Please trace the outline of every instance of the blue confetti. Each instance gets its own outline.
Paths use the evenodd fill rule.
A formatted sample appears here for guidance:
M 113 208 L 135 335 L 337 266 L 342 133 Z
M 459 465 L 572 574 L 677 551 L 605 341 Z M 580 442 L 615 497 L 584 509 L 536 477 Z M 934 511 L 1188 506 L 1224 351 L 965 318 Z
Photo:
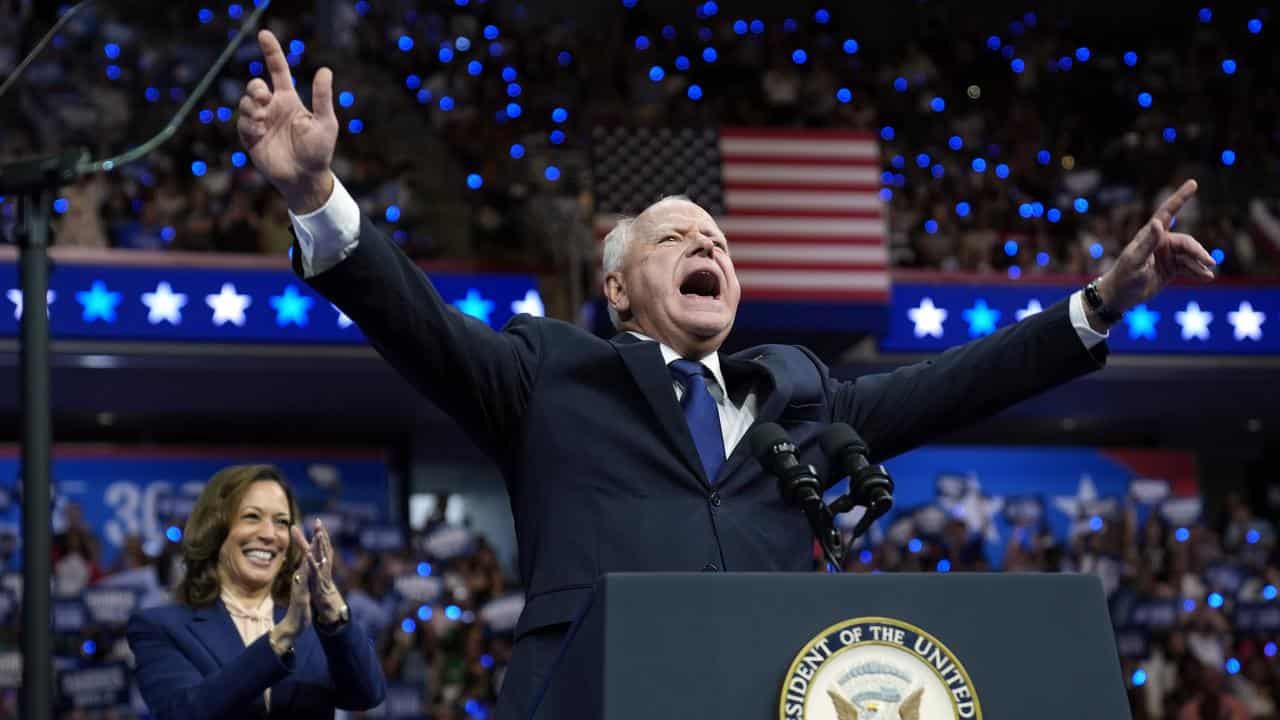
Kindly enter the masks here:
M 224 123 L 230 121 L 233 116 L 233 112 L 229 107 L 221 106 L 216 110 L 216 116 L 219 121 Z
M 481 175 L 474 173 L 472 173 L 467 176 L 466 182 L 468 187 L 473 190 L 480 189 L 483 185 L 483 179 Z
M 409 74 L 405 80 L 406 87 L 411 90 L 415 90 L 422 86 L 422 82 L 421 77 L 416 74 Z
M 1263 28 L 1263 22 L 1257 18 L 1253 18 L 1248 21 L 1247 26 L 1248 31 L 1252 34 L 1259 34 Z
M 643 35 L 640 35 L 635 38 L 634 45 L 636 50 L 642 51 L 648 49 L 650 46 L 650 42 L 647 36 Z
M 399 207 L 393 204 L 387 207 L 384 213 L 385 220 L 391 223 L 398 222 L 401 216 L 401 211 Z
M 344 91 L 339 94 L 339 105 L 342 107 L 351 107 L 355 101 L 355 95 L 349 91 Z
M 1057 62 L 1057 66 L 1060 70 L 1064 71 L 1068 71 L 1072 68 L 1073 64 L 1072 59 L 1068 56 L 1062 56 Z
M 985 172 L 987 164 L 984 158 L 979 157 L 972 159 L 971 166 L 972 170 L 980 173 Z
M 849 38 L 843 42 L 842 48 L 845 53 L 850 55 L 858 53 L 859 48 L 859 44 L 855 39 Z
M 648 74 L 649 79 L 653 82 L 660 82 L 665 76 L 665 72 L 662 67 L 654 65 L 649 69 Z
M 893 82 L 894 89 L 898 92 L 905 92 L 908 88 L 908 81 L 903 77 L 897 77 Z
M 930 102 L 930 107 L 933 112 L 940 112 L 944 111 L 946 107 L 946 103 L 944 99 L 940 97 L 934 97 Z
M 289 52 L 292 54 L 302 54 L 305 50 L 305 43 L 301 40 L 296 40 L 296 39 L 289 42 Z
M 367 15 L 370 9 L 370 3 L 366 0 L 357 0 L 355 7 L 357 14 L 363 17 Z
M 432 99 L 432 95 L 431 91 L 424 88 L 417 91 L 416 98 L 419 104 L 426 104 L 430 103 Z
M 748 24 L 745 20 L 739 19 L 734 22 L 732 26 L 733 31 L 738 35 L 745 35 L 748 31 Z
M 1147 682 L 1147 674 L 1144 669 L 1139 668 L 1134 671 L 1131 676 L 1131 684 L 1135 687 L 1142 687 Z
M 791 18 L 785 19 L 783 24 L 784 32 L 789 33 L 793 33 L 798 29 L 798 25 L 796 21 Z
M 1025 62 L 1020 58 L 1014 58 L 1010 64 L 1011 70 L 1015 73 L 1021 74 L 1025 69 Z
M 1147 92 L 1140 92 L 1137 98 L 1137 101 L 1140 106 L 1144 108 L 1149 108 L 1153 102 L 1153 98 L 1151 94 Z
M 931 169 L 931 173 L 933 177 L 939 179 L 943 177 L 945 173 L 945 170 L 943 165 L 939 163 L 935 163 Z
M 1010 239 L 1005 242 L 1004 249 L 1005 254 L 1010 257 L 1016 257 L 1019 251 L 1019 245 L 1017 241 Z
M 958 217 L 968 217 L 971 212 L 971 207 L 969 203 L 963 201 L 955 204 L 955 211 Z
M 517 78 L 517 72 L 514 68 L 507 66 L 502 69 L 502 79 L 506 82 L 510 83 L 515 81 Z
M 247 157 L 245 153 L 236 150 L 231 156 L 232 165 L 237 168 L 240 168 L 245 166 L 247 162 Z
M 1220 248 L 1216 248 L 1211 252 L 1211 256 L 1217 264 L 1221 264 L 1225 262 L 1225 252 Z M 1252 532 L 1257 532 L 1255 531 L 1249 531 Z
M 467 73 L 473 76 L 477 76 L 481 74 L 483 70 L 483 66 L 482 63 L 476 60 L 471 60 L 467 66 Z
M 1230 149 L 1222 150 L 1221 157 L 1221 161 L 1224 166 L 1233 166 L 1236 161 L 1236 153 Z
M 437 57 L 440 62 L 447 63 L 451 62 L 454 56 L 454 53 L 453 49 L 447 46 L 442 46 L 437 53 Z
M 106 76 L 111 80 L 118 80 L 121 76 L 122 72 L 119 66 L 113 64 L 106 67 Z
M 544 175 L 548 181 L 557 181 L 561 175 L 559 168 L 553 165 L 550 165 L 545 168 Z
M 1036 254 L 1036 259 L 1037 265 L 1043 267 L 1047 267 L 1049 264 L 1051 259 L 1049 253 L 1042 251 Z
M 486 25 L 483 30 L 483 35 L 486 40 L 494 40 L 498 38 L 499 34 L 499 29 L 493 25 Z
M 1133 67 L 1137 65 L 1138 61 L 1138 53 L 1131 51 L 1126 51 L 1123 56 L 1123 61 L 1126 66 Z
M 511 145 L 509 153 L 512 158 L 517 159 L 524 157 L 525 153 L 525 149 L 523 145 L 519 143 L 516 143 Z
M 1037 154 L 1036 158 L 1038 163 L 1041 165 L 1048 165 L 1051 161 L 1051 155 L 1049 151 L 1042 148 Z
M 161 228 L 161 239 L 166 243 L 171 243 L 176 236 L 176 230 L 171 226 L 166 226 Z
M 837 90 L 836 95 L 839 102 L 843 103 L 847 103 L 851 102 L 853 94 L 848 88 L 841 87 Z
M 557 57 L 558 64 L 563 67 L 568 66 L 572 61 L 572 54 L 568 51 L 560 51 Z
M 563 130 L 556 129 L 549 132 L 549 140 L 552 145 L 560 145 L 564 143 L 566 138 L 566 135 Z
M 999 179 L 1005 179 L 1009 177 L 1010 173 L 1009 167 L 1005 164 L 1001 163 L 996 165 L 995 169 L 995 173 Z
M 891 126 L 885 126 L 881 129 L 880 134 L 881 138 L 886 141 L 893 141 L 896 135 L 894 128 Z
M 1083 62 L 1087 62 L 1091 56 L 1091 50 L 1087 47 L 1080 47 L 1075 50 L 1075 56 L 1078 61 Z
M 1226 660 L 1225 667 L 1228 674 L 1233 675 L 1238 674 L 1241 669 L 1241 664 L 1239 660 L 1233 657 Z
M 348 131 L 353 134 L 360 134 L 364 128 L 364 124 L 362 120 L 358 118 L 354 118 L 348 122 Z
M 1082 214 L 1088 211 L 1090 206 L 1088 200 L 1082 197 L 1076 197 L 1073 203 L 1073 206 L 1076 212 Z
M 1011 265 L 1007 270 L 1007 274 L 1010 279 L 1016 280 L 1020 278 L 1022 273 L 1020 266 L 1016 265 Z
M 703 91 L 699 84 L 691 84 L 688 88 L 686 93 L 688 98 L 694 101 L 700 100 L 703 96 Z
M 471 46 L 471 41 L 466 36 L 459 36 L 454 42 L 455 49 L 460 52 L 466 52 L 470 50 Z
M 198 115 L 199 121 L 203 124 L 209 124 L 213 121 L 214 117 L 213 111 L 204 108 Z
M 707 47 L 703 49 L 701 56 L 703 60 L 708 63 L 714 63 L 718 56 L 717 51 L 712 47 Z
M 990 35 L 987 40 L 987 46 L 990 50 L 995 51 L 1000 50 L 1003 44 L 1000 38 L 995 35 Z
M 1213 13 L 1211 9 L 1206 7 L 1207 8 L 1201 8 L 1198 12 L 1198 18 L 1201 23 L 1208 23 L 1212 21 Z
M 209 24 L 214 18 L 214 14 L 209 8 L 202 8 L 197 12 L 198 19 L 201 24 Z
M 750 26 L 750 30 L 752 34 L 758 35 L 763 33 L 765 28 L 763 21 L 756 19 L 751 21 Z
M 243 15 L 243 6 L 238 3 L 232 3 L 227 7 L 228 16 L 232 19 L 240 19 Z
M 556 123 L 564 123 L 568 118 L 568 111 L 561 107 L 557 107 L 552 110 L 551 117 L 552 121 Z
M 151 103 L 154 103 L 158 101 L 160 97 L 160 93 L 158 89 L 154 87 L 147 87 L 144 94 L 146 100 Z
M 56 214 L 65 214 L 69 208 L 69 201 L 65 198 L 56 198 L 53 204 L 53 208 Z
M 718 12 L 718 4 L 712 0 L 707 0 L 702 6 L 702 13 L 708 17 L 714 17 Z
M 207 173 L 207 164 L 203 161 L 197 160 L 192 162 L 191 167 L 192 176 L 201 177 Z
M 1046 214 L 1046 218 L 1052 223 L 1058 223 L 1061 219 L 1061 211 L 1056 208 L 1050 208 Z
M 939 226 L 936 220 L 930 219 L 924 223 L 924 228 L 926 232 L 931 235 L 938 233 Z
M 113 60 L 118 59 L 120 55 L 120 48 L 118 44 L 114 43 L 109 43 L 105 45 L 104 50 L 106 57 Z
M 797 49 L 793 51 L 791 58 L 794 64 L 801 65 L 805 64 L 807 61 L 807 54 L 805 50 L 801 49 Z
M 929 155 L 925 153 L 921 153 L 916 156 L 916 162 L 917 166 L 921 168 L 925 168 L 929 167 L 931 163 L 931 159 Z
M 674 40 L 676 36 L 676 31 L 674 27 L 670 25 L 666 25 L 662 28 L 661 33 L 664 39 L 670 40 Z
M 889 188 L 882 188 L 879 192 L 881 200 L 884 202 L 891 202 L 893 195 L 893 191 Z
M 1222 61 L 1221 66 L 1224 73 L 1228 75 L 1233 75 L 1237 69 L 1237 62 L 1233 59 L 1226 59 Z
M 675 57 L 674 64 L 677 70 L 682 71 L 688 70 L 691 64 L 689 58 L 683 55 Z
M 448 112 L 453 110 L 455 106 L 455 100 L 450 96 L 446 95 L 439 98 L 437 105 L 443 111 Z
M 507 104 L 505 111 L 507 116 L 512 119 L 520 117 L 522 113 L 522 108 L 520 104 L 513 102 Z
M 256 76 L 261 75 L 264 69 L 263 62 L 255 60 L 250 62 L 249 66 L 249 70 L 252 75 Z
M 830 20 L 830 14 L 828 10 L 820 8 L 814 12 L 814 20 L 819 24 L 827 24 Z
M 963 139 L 957 135 L 953 135 L 948 140 L 948 147 L 957 152 L 963 148 Z
M 409 35 L 401 35 L 398 40 L 397 43 L 398 48 L 403 52 L 407 52 L 412 50 L 414 46 L 414 41 Z M 445 61 L 443 57 L 441 57 L 441 61 Z M 443 55 L 443 48 L 442 53 Z

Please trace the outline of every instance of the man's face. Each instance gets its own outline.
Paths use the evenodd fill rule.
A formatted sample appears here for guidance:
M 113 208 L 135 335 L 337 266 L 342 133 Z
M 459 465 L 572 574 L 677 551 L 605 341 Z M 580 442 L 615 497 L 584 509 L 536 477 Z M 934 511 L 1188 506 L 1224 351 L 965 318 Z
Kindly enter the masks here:
M 605 288 L 608 299 L 623 319 L 625 328 L 637 330 L 664 343 L 686 356 L 701 356 L 717 350 L 732 328 L 741 292 L 724 235 L 710 215 L 694 203 L 682 200 L 668 200 L 649 208 L 636 219 L 630 230 L 631 239 L 621 267 L 606 277 Z

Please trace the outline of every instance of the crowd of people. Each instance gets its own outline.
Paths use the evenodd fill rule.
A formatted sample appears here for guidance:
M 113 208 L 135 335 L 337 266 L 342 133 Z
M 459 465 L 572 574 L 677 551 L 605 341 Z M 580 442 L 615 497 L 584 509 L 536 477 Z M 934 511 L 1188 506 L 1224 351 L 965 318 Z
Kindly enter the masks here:
M 848 571 L 932 572 L 937 571 L 1087 572 L 1099 575 L 1107 592 L 1130 703 L 1136 720 L 1263 720 L 1280 718 L 1280 628 L 1236 626 L 1241 612 L 1275 603 L 1280 574 L 1275 528 L 1237 496 L 1230 496 L 1218 520 L 1182 524 L 1154 512 L 1143 517 L 1132 503 L 1103 523 L 1082 526 L 1065 542 L 1034 520 L 1010 533 L 1001 567 L 990 566 L 982 537 L 957 520 L 935 529 L 911 528 L 905 543 L 898 532 L 850 554 Z M 510 566 L 484 537 L 445 521 L 446 497 L 400 551 L 381 552 L 362 546 L 354 533 L 336 533 L 340 562 L 335 569 L 355 621 L 375 643 L 390 690 L 387 706 L 438 720 L 490 717 L 512 648 L 514 623 L 523 603 Z M 71 506 L 54 540 L 54 602 L 84 598 L 96 588 L 136 588 L 142 605 L 165 603 L 180 571 L 178 542 L 128 538 L 112 568 L 99 565 L 99 538 Z M 58 631 L 55 648 L 59 673 L 132 662 L 121 623 L 91 621 Z M 130 705 L 105 709 L 64 707 L 59 717 L 75 719 L 147 717 L 135 695 Z M 16 717 L 16 688 L 1 693 L 0 717 Z M 15 604 L 5 631 L 15 645 L 20 614 Z M 354 717 L 398 717 L 385 708 Z M 1135 611 L 1137 607 L 1176 607 L 1173 613 Z M 824 567 L 815 554 L 815 572 Z
M 541 15 L 525 6 L 460 2 L 421 10 L 404 0 L 371 3 L 342 1 L 295 13 L 283 5 L 265 21 L 287 43 L 304 97 L 317 66 L 334 67 L 342 128 L 335 168 L 367 212 L 417 257 L 505 261 L 552 266 L 569 256 L 566 243 L 592 244 L 591 129 L 603 125 L 715 126 L 738 125 L 860 129 L 879 137 L 890 256 L 897 266 L 967 271 L 1096 274 L 1106 269 L 1141 219 L 1186 176 L 1201 179 L 1201 199 L 1184 210 L 1178 222 L 1218 255 L 1227 274 L 1270 274 L 1280 257 L 1280 221 L 1276 220 L 1280 101 L 1266 15 L 1189 8 L 1142 22 L 1029 12 L 1015 18 L 973 7 L 922 6 L 900 21 L 842 16 L 843 10 L 808 9 L 792 18 L 739 17 L 709 1 L 675 17 L 630 1 L 580 21 Z M 65 29 L 3 102 L 0 157 L 83 144 L 105 156 L 160 130 L 253 3 L 145 13 L 143 3 L 124 17 L 89 10 Z M 276 253 L 288 244 L 286 208 L 239 154 L 232 111 L 246 79 L 263 70 L 248 42 L 169 143 L 142 163 L 63 189 L 57 231 L 60 244 Z M 0 40 L 1 76 L 54 20 L 55 8 L 8 0 Z M 11 198 L 0 210 L 10 225 L 16 210 Z

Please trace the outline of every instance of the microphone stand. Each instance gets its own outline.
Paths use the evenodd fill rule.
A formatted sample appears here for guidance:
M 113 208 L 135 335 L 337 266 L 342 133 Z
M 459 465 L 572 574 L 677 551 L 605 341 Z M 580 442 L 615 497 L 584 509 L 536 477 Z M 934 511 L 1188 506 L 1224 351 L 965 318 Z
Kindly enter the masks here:
M 51 568 L 51 462 L 52 428 L 50 401 L 50 339 L 47 297 L 49 282 L 48 242 L 52 201 L 57 190 L 84 175 L 111 170 L 146 156 L 172 136 L 247 35 L 254 29 L 269 5 L 269 0 L 257 6 L 170 122 L 150 140 L 126 153 L 101 161 L 91 161 L 87 150 L 82 149 L 0 163 L 0 195 L 18 195 L 20 216 L 17 234 L 23 308 L 20 339 L 21 391 L 21 479 L 23 546 L 23 613 L 21 717 L 51 718 L 53 694 L 50 598 Z M 93 0 L 84 0 L 67 10 L 0 86 L 1 98 L 63 25 Z

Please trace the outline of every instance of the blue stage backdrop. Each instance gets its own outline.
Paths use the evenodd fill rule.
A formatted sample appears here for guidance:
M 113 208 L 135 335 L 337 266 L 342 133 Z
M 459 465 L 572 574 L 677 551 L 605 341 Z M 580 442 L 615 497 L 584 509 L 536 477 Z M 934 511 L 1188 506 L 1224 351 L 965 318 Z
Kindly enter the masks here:
M 1230 285 L 1170 287 L 1148 303 L 1132 308 L 1111 332 L 1107 343 L 1113 352 L 1168 354 L 1230 354 L 1251 355 L 1280 353 L 1280 331 L 1271 332 L 1271 327 L 1280 321 L 1280 289 Z M 936 352 L 994 332 L 1069 296 L 1080 286 L 1035 283 L 979 284 L 943 284 L 915 281 L 894 283 L 892 294 L 892 306 L 888 333 L 881 346 L 888 351 Z
M 100 548 L 99 566 L 105 571 L 113 567 L 128 536 L 138 535 L 149 550 L 181 539 L 181 527 L 208 479 L 221 468 L 240 463 L 270 463 L 280 467 L 294 489 L 304 516 L 321 515 L 337 531 L 358 537 L 360 533 L 398 523 L 386 462 L 379 452 L 345 452 L 328 449 L 176 448 L 120 449 L 103 446 L 80 446 L 56 445 L 53 464 L 55 533 L 79 514 L 95 534 Z M 21 559 L 20 465 L 16 446 L 0 446 L 0 540 L 0 563 L 5 573 L 18 569 Z
M 909 452 L 885 463 L 896 484 L 894 509 L 874 525 L 865 548 L 889 542 L 910 552 L 920 552 L 931 538 L 941 537 L 949 520 L 963 521 L 992 568 L 1001 568 L 1009 542 L 1033 543 L 1037 535 L 1047 532 L 1063 543 L 1082 533 L 1101 530 L 1131 506 L 1141 523 L 1158 512 L 1171 527 L 1194 524 L 1199 518 L 1200 505 L 1195 457 L 1190 452 L 1047 447 L 932 446 Z M 842 481 L 826 493 L 828 502 L 846 492 L 848 481 Z M 845 528 L 852 527 L 855 517 L 851 513 L 838 519 Z M 946 563 L 935 569 L 947 571 Z
M 283 267 L 226 268 L 100 265 L 59 262 L 51 275 L 49 313 L 53 337 L 81 339 L 285 343 L 365 343 L 364 337 L 348 318 Z M 534 275 L 488 273 L 484 274 L 431 273 L 431 279 L 445 300 L 498 329 L 517 313 L 541 314 L 545 312 Z M 22 306 L 15 263 L 4 262 L 0 266 L 0 336 L 17 337 Z

